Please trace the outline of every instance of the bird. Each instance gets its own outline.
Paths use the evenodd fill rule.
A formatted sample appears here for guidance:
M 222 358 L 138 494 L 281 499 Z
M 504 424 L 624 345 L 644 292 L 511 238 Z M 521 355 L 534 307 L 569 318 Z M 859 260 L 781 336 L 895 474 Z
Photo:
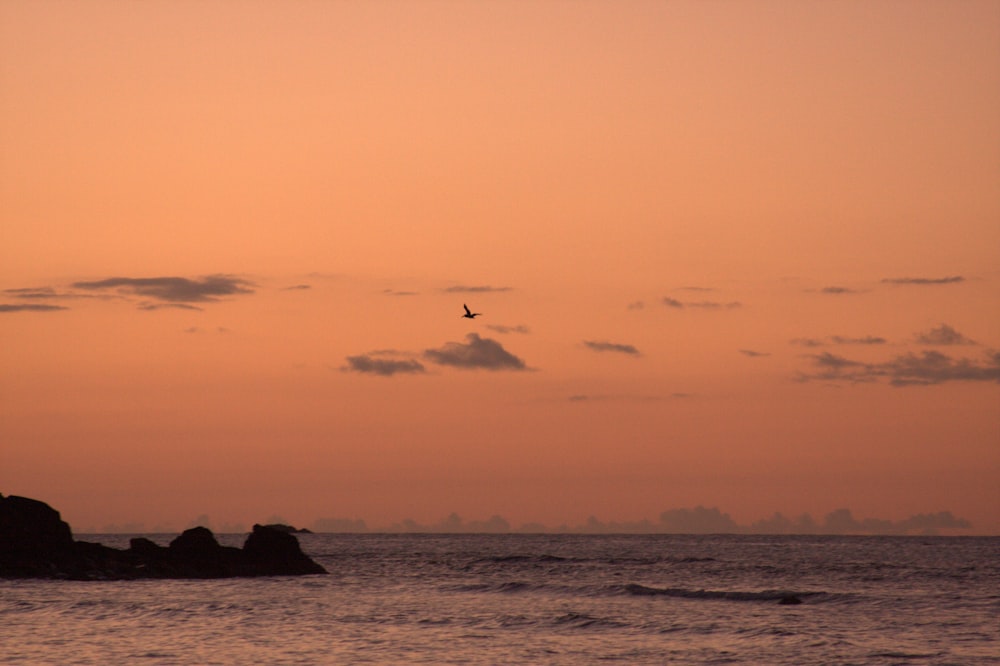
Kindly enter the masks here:
M 465 311 L 465 315 L 461 315 L 465 318 L 473 319 L 477 316 L 481 315 L 481 313 L 475 313 L 471 312 L 467 305 L 463 304 L 463 307 Z

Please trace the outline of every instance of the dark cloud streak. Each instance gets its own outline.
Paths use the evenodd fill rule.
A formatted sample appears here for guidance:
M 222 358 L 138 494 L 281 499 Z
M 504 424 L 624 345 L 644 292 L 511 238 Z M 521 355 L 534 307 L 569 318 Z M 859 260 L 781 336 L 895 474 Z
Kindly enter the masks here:
M 594 351 L 601 352 L 613 352 L 636 356 L 641 355 L 638 349 L 632 345 L 628 344 L 622 344 L 605 341 L 589 341 L 585 340 L 583 343 L 586 347 Z
M 853 294 L 862 293 L 857 290 L 839 286 L 829 286 L 821 289 L 820 292 L 824 294 L 836 295 Z
M 388 377 L 398 374 L 418 374 L 426 372 L 424 366 L 418 361 L 411 359 L 388 359 L 376 358 L 372 353 L 363 355 L 351 356 L 346 357 L 347 365 L 342 370 Z
M 948 277 L 936 278 L 914 277 L 892 278 L 882 278 L 881 283 L 900 285 L 936 285 L 958 283 L 962 282 L 966 279 L 961 276 L 946 276 Z
M 669 297 L 664 297 L 661 302 L 666 306 L 678 309 L 692 308 L 709 309 L 731 309 L 743 306 L 739 301 L 722 302 L 708 301 L 682 301 Z
M 223 296 L 254 293 L 252 282 L 229 275 L 210 275 L 197 280 L 181 277 L 164 277 L 142 278 L 114 277 L 96 281 L 84 281 L 73 283 L 74 288 L 89 290 L 116 289 L 137 295 L 168 302 L 178 302 L 183 303 L 216 301 Z
M 505 292 L 513 289 L 510 287 L 495 287 L 487 285 L 475 286 L 458 285 L 449 287 L 443 289 L 444 292 L 449 293 L 476 293 L 499 292 Z
M 68 308 L 63 306 L 43 304 L 0 304 L 0 313 L 5 312 L 45 312 L 67 310 Z

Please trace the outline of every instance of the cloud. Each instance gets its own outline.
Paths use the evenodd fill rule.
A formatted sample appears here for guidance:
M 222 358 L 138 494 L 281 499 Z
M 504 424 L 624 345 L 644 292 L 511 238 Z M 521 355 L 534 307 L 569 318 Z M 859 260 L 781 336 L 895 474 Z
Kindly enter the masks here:
M 449 342 L 438 349 L 427 349 L 424 353 L 424 357 L 434 363 L 465 369 L 511 370 L 519 371 L 527 369 L 524 361 L 504 349 L 500 343 L 492 339 L 482 338 L 477 333 L 471 333 L 466 336 L 467 343 Z
M 870 518 L 857 521 L 849 509 L 843 508 L 833 511 L 825 516 L 821 532 L 837 534 L 864 533 L 873 534 L 902 534 L 913 533 L 934 534 L 940 529 L 971 528 L 971 523 L 964 519 L 956 517 L 948 511 L 942 511 L 935 514 L 917 514 L 901 521 Z
M 419 292 L 407 291 L 400 291 L 392 289 L 384 289 L 383 292 L 385 295 L 394 296 L 412 296 L 419 295 Z
M 627 309 L 632 310 L 640 310 L 645 308 L 645 304 L 644 301 L 639 300 L 631 302 L 627 305 Z
M 956 528 L 967 529 L 972 527 L 972 524 L 966 519 L 954 516 L 950 511 L 942 511 L 935 514 L 917 514 L 897 523 L 900 529 L 904 531 L 910 531 L 933 532 L 939 529 Z
M 79 289 L 93 290 L 114 289 L 162 301 L 184 303 L 217 301 L 222 296 L 253 293 L 252 282 L 229 275 L 210 275 L 197 280 L 181 277 L 165 277 L 143 278 L 115 277 L 102 280 L 76 282 L 72 286 Z
M 881 366 L 886 370 L 892 385 L 897 386 L 938 384 L 949 381 L 991 381 L 1000 383 L 1000 352 L 988 353 L 986 362 L 978 363 L 965 359 L 954 359 L 936 351 L 926 351 L 919 355 L 910 353 L 899 357 Z
M 445 288 L 443 291 L 447 293 L 475 293 L 498 292 L 503 292 L 512 290 L 512 287 L 495 287 L 487 285 L 476 286 L 458 285 Z
M 828 344 L 845 345 L 879 345 L 888 343 L 886 339 L 878 336 L 869 335 L 861 337 L 855 337 L 836 335 L 828 336 L 823 340 L 815 338 L 800 338 L 792 339 L 789 343 L 809 347 L 820 347 Z
M 935 285 L 956 283 L 963 282 L 965 278 L 961 276 L 946 276 L 948 277 L 936 278 L 914 277 L 892 278 L 885 278 L 880 281 L 883 283 L 901 285 Z
M 513 333 L 524 334 L 530 333 L 530 329 L 526 326 L 522 325 L 513 326 L 497 325 L 488 325 L 487 328 L 496 332 L 503 334 Z
M 760 352 L 748 349 L 740 349 L 739 352 L 749 357 L 755 358 L 756 357 L 766 357 L 772 354 L 765 352 Z
M 65 310 L 69 309 L 63 306 L 43 304 L 0 304 L 0 312 L 24 312 L 28 311 L 41 312 Z
M 954 381 L 985 381 L 1000 382 L 1000 352 L 989 352 L 984 361 L 978 362 L 967 359 L 954 359 L 936 351 L 925 351 L 920 354 L 907 353 L 881 363 L 867 363 L 855 361 L 826 352 L 811 356 L 818 371 L 812 374 L 801 374 L 800 379 L 804 381 L 819 379 L 831 381 L 870 382 L 886 379 L 890 385 L 897 387 L 920 385 L 933 385 Z
M 375 353 L 346 357 L 347 364 L 342 370 L 388 377 L 398 374 L 418 374 L 426 372 L 424 366 L 418 361 L 411 359 L 385 359 L 376 357 Z
M 917 335 L 916 339 L 918 343 L 926 345 L 976 345 L 974 341 L 966 337 L 950 326 L 946 324 L 941 325 L 926 332 Z
M 179 309 L 197 311 L 201 311 L 204 309 L 199 307 L 185 303 L 160 303 L 142 302 L 137 307 L 142 310 L 150 311 L 162 309 Z
M 319 533 L 364 533 L 368 531 L 367 523 L 362 519 L 334 518 L 318 518 L 312 524 L 312 531 Z
M 664 297 L 661 302 L 666 306 L 679 309 L 688 308 L 717 309 L 729 309 L 742 307 L 742 304 L 738 301 L 723 302 L 707 301 L 682 301 L 669 297 Z
M 94 298 L 100 298 L 97 295 L 58 291 L 52 287 L 45 286 L 43 287 L 19 288 L 11 288 L 3 290 L 3 293 L 17 299 L 32 300 L 67 299 Z
M 61 298 L 65 296 L 56 292 L 52 287 L 38 287 L 36 288 L 12 288 L 3 290 L 5 294 L 8 294 L 15 298 L 32 299 Z
M 727 513 L 721 513 L 717 507 L 707 508 L 700 505 L 692 509 L 684 508 L 673 509 L 665 511 L 660 514 L 660 531 L 671 533 L 694 534 L 729 533 L 738 531 L 739 527 Z
M 863 337 L 851 337 L 835 335 L 829 338 L 834 344 L 843 345 L 874 345 L 885 344 L 887 340 L 881 337 L 868 335 Z
M 632 345 L 628 344 L 623 344 L 613 343 L 606 341 L 589 341 L 585 340 L 583 344 L 590 349 L 599 352 L 603 352 L 608 351 L 630 355 L 637 356 L 641 355 L 638 349 Z
M 821 289 L 819 293 L 836 295 L 851 294 L 862 293 L 857 290 L 839 286 L 828 286 Z
M 302 290 L 308 290 L 312 288 L 312 286 L 308 284 L 298 284 L 281 288 L 285 291 Z

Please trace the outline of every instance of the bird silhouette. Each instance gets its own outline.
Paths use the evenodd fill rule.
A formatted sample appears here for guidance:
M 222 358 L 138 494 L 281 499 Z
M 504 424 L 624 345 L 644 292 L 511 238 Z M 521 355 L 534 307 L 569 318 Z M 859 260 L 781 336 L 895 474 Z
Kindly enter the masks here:
M 475 313 L 471 312 L 467 305 L 463 304 L 463 307 L 465 311 L 465 315 L 461 315 L 465 318 L 473 319 L 477 316 L 481 315 L 481 313 Z

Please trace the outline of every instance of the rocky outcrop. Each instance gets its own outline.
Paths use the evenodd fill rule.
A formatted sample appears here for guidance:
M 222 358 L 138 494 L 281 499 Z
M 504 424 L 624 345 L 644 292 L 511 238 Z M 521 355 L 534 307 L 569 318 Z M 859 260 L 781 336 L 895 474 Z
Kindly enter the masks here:
M 249 576 L 327 574 L 324 568 L 303 553 L 296 537 L 289 533 L 255 524 L 242 549 L 220 545 L 210 530 L 201 526 L 187 530 L 165 547 L 144 538 L 133 538 L 127 550 L 114 549 L 100 544 L 73 540 L 70 529 L 57 512 L 43 502 L 21 497 L 0 495 L 0 578 L 134 579 L 145 578 L 219 578 Z

